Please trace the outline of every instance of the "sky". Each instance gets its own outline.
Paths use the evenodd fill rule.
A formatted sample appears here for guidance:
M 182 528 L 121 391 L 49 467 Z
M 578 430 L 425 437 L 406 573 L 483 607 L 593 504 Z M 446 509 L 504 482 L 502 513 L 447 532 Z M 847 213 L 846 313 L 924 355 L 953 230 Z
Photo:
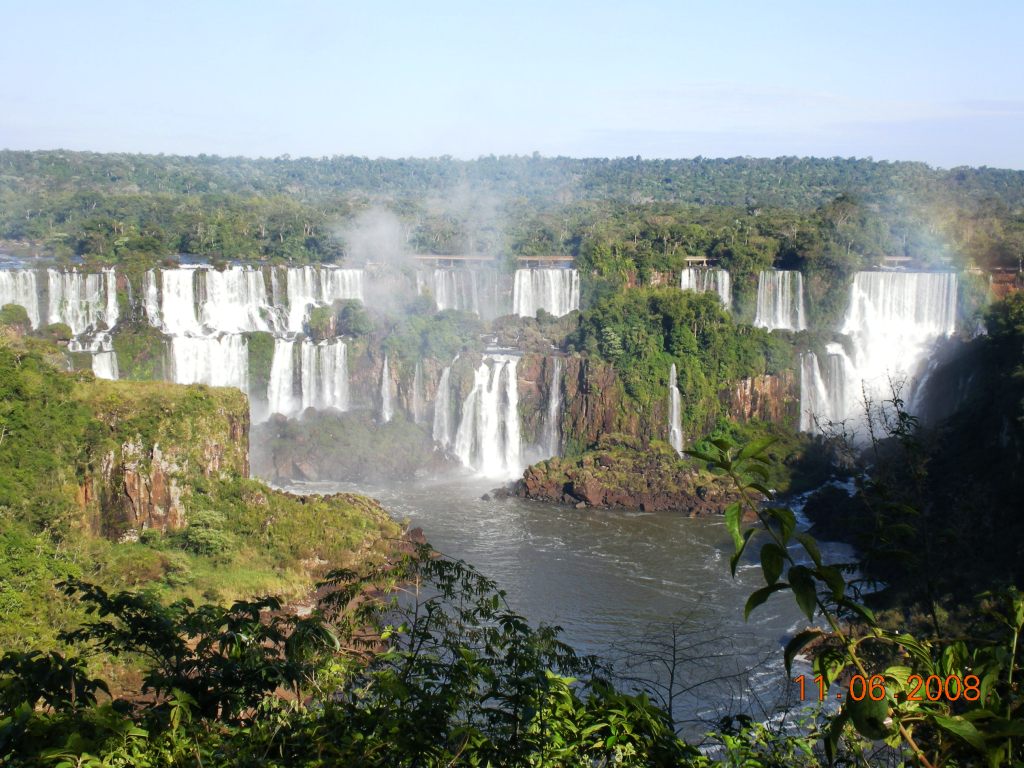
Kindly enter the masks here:
M 182 154 L 407 157 L 525 154 L 659 158 L 808 155 L 923 161 L 940 168 L 967 165 L 1024 169 L 1024 1 L 952 2 L 818 0 L 814 2 L 644 1 L 399 2 L 231 1 L 65 2 L 0 0 L 0 147 Z

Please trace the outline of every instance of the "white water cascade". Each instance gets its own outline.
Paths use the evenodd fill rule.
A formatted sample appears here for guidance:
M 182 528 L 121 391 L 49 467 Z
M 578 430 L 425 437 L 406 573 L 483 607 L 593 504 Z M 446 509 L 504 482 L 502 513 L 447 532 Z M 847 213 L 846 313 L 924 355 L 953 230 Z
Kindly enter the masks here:
M 38 328 L 40 324 L 40 304 L 36 272 L 30 269 L 8 270 L 0 270 L 0 307 L 9 304 L 14 304 L 22 307 L 26 310 L 32 329 Z
M 909 412 L 913 412 L 921 378 L 935 342 L 956 332 L 957 276 L 952 273 L 894 272 L 859 272 L 854 276 L 849 305 L 842 329 L 851 338 L 853 351 L 849 357 L 837 343 L 828 345 L 828 359 L 823 369 L 813 355 L 805 354 L 801 362 L 801 429 L 813 429 L 815 418 L 834 422 L 850 418 L 856 424 L 863 421 L 863 395 L 877 406 L 891 397 L 890 381 L 904 383 L 901 395 Z
M 198 314 L 200 323 L 208 329 L 219 332 L 236 333 L 258 331 L 268 332 L 276 330 L 274 310 L 269 301 L 262 270 L 245 267 L 234 266 L 221 271 L 213 269 L 201 271 L 200 276 L 203 281 L 202 302 Z
M 754 325 L 773 330 L 787 330 L 796 331 L 805 329 L 802 274 L 798 271 L 774 270 L 759 272 L 756 311 Z
M 392 384 L 390 379 L 388 358 L 385 353 L 382 367 L 381 386 L 381 423 L 389 423 L 393 417 L 392 392 Z
M 670 444 L 679 454 L 683 451 L 683 436 L 681 422 L 681 398 L 677 383 L 677 369 L 674 363 L 670 366 L 669 383 L 669 418 L 668 423 Z
M 150 321 L 166 333 L 173 335 L 188 334 L 202 335 L 204 331 L 199 321 L 197 310 L 196 287 L 198 269 L 193 267 L 159 270 L 160 286 L 158 307 L 150 285 L 146 286 L 147 315 Z
M 487 356 L 475 373 L 473 388 L 463 404 L 461 420 L 455 438 L 454 451 L 464 465 L 473 469 L 480 476 L 496 478 L 513 478 L 522 471 L 522 452 L 518 409 L 517 356 L 495 354 Z
M 423 423 L 425 419 L 424 412 L 423 383 L 423 371 L 421 361 L 417 360 L 414 372 L 411 397 L 411 406 L 414 422 L 418 424 Z
M 558 456 L 561 452 L 562 429 L 561 425 L 562 413 L 562 399 L 561 384 L 562 362 L 561 357 L 551 357 L 551 378 L 548 391 L 548 405 L 543 433 L 545 454 L 546 457 Z
M 480 301 L 476 271 L 467 269 L 435 269 L 432 273 L 431 288 L 438 311 L 452 309 L 480 315 Z
M 432 433 L 433 440 L 444 448 L 449 448 L 452 444 L 452 428 L 450 366 L 446 366 L 443 370 L 439 381 L 434 406 Z
M 103 350 L 93 354 L 92 361 L 92 371 L 97 378 L 116 380 L 119 378 L 119 373 L 116 354 L 113 350 Z
M 245 336 L 226 334 L 221 336 L 209 337 L 171 336 L 170 343 L 171 378 L 176 383 L 199 383 L 215 386 L 234 387 L 248 393 L 248 347 Z
M 731 308 L 731 282 L 729 272 L 723 269 L 710 269 L 688 268 L 681 271 L 680 286 L 682 290 L 690 290 L 698 292 L 716 292 L 726 310 Z
M 106 269 L 100 274 L 48 269 L 48 323 L 65 323 L 75 336 L 100 329 L 109 330 L 118 322 L 118 308 L 116 290 L 116 276 L 113 269 Z
M 829 342 L 826 346 L 826 356 L 823 366 L 814 352 L 807 352 L 800 356 L 800 431 L 816 430 L 816 421 L 837 423 L 854 414 L 859 406 L 860 391 L 851 389 L 857 378 L 853 364 L 841 345 Z
M 579 309 L 580 297 L 580 281 L 578 269 L 519 269 L 515 274 L 513 289 L 513 313 L 523 317 L 535 317 L 538 311 L 542 309 L 554 316 L 559 317 Z
M 311 308 L 328 305 L 337 300 L 357 299 L 363 302 L 363 270 L 326 267 L 305 266 L 282 269 L 285 279 L 285 291 L 287 298 L 287 331 L 294 333 L 302 333 Z M 274 303 L 278 306 L 281 299 L 278 272 L 274 271 Z
M 277 337 L 275 343 L 267 394 L 269 412 L 292 417 L 299 415 L 309 408 L 320 410 L 331 408 L 343 411 L 349 408 L 349 388 L 346 345 L 338 339 L 316 343 L 307 339 L 300 341 Z

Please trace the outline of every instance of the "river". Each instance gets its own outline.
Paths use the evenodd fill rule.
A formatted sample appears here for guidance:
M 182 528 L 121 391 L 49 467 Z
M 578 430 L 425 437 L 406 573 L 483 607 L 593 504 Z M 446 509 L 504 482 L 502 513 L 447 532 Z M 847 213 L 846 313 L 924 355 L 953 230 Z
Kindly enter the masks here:
M 677 671 L 673 709 L 676 721 L 695 733 L 727 712 L 744 712 L 765 717 L 795 687 L 787 681 L 782 665 L 782 645 L 790 634 L 807 623 L 787 593 L 774 596 L 744 623 L 742 612 L 747 595 L 764 584 L 757 563 L 742 564 L 735 580 L 730 577 L 728 563 L 732 542 L 721 519 L 691 519 L 674 514 L 574 508 L 515 498 L 483 500 L 495 481 L 462 477 L 384 486 L 343 483 L 313 483 L 290 485 L 284 489 L 300 493 L 360 492 L 378 498 L 395 518 L 422 528 L 433 546 L 447 555 L 466 560 L 506 590 L 511 607 L 535 623 L 557 624 L 564 629 L 564 639 L 578 651 L 617 662 L 615 667 L 631 677 L 654 679 L 666 695 L 668 674 L 664 664 L 644 664 L 628 669 L 650 652 L 668 658 L 674 624 L 681 663 Z M 703 683 L 686 693 L 682 690 L 696 683 Z

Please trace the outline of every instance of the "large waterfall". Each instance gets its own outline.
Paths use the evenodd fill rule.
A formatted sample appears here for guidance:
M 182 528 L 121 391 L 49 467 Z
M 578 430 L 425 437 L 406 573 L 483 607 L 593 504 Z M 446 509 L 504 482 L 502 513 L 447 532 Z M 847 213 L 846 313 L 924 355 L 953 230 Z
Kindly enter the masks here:
M 728 310 L 731 306 L 731 284 L 729 272 L 723 269 L 710 269 L 689 268 L 682 270 L 680 285 L 682 290 L 690 290 L 698 292 L 712 292 L 717 293 L 723 305 Z
M 802 273 L 795 271 L 774 270 L 759 272 L 756 311 L 754 325 L 773 330 L 789 330 L 796 331 L 805 329 Z
M 200 383 L 216 386 L 234 387 L 248 393 L 248 348 L 245 336 L 226 334 L 221 336 L 201 337 L 173 336 L 170 341 L 171 379 L 177 383 Z
M 116 291 L 116 276 L 113 269 L 106 269 L 101 274 L 47 269 L 49 305 L 48 310 L 48 323 L 65 323 L 75 336 L 99 329 L 112 329 L 117 322 L 119 316 Z
M 454 451 L 464 465 L 473 469 L 481 476 L 497 478 L 513 478 L 522 471 L 522 455 L 518 406 L 517 357 L 497 354 L 486 357 L 475 373 L 473 388 L 463 404 L 461 420 L 456 434 Z
M 578 269 L 520 269 L 515 272 L 513 291 L 513 314 L 525 317 L 535 317 L 538 311 L 542 309 L 552 315 L 559 317 L 579 308 L 580 296 L 580 281 Z
M 331 408 L 343 411 L 349 408 L 349 388 L 346 345 L 338 339 L 316 343 L 307 339 L 300 341 L 283 338 L 276 338 L 267 395 L 269 412 L 295 417 L 309 408 L 320 410 Z
M 548 391 L 548 405 L 543 433 L 545 450 L 548 457 L 561 455 L 562 429 L 562 399 L 561 384 L 562 362 L 561 357 L 551 357 L 551 376 Z
M 244 267 L 231 267 L 222 271 L 214 270 L 205 270 L 200 273 L 204 281 L 202 294 L 203 300 L 199 310 L 199 320 L 204 327 L 220 332 L 235 333 L 257 331 L 269 332 L 276 329 L 274 310 L 269 301 L 262 270 Z
M 335 301 L 350 299 L 363 300 L 363 270 L 305 266 L 283 270 L 285 279 L 285 288 L 287 299 L 287 330 L 294 333 L 302 332 L 312 307 L 329 305 Z M 277 282 L 278 289 L 273 296 L 276 305 L 279 300 L 279 282 Z M 278 270 L 274 272 L 275 281 L 279 281 Z
M 956 331 L 957 279 L 953 273 L 893 272 L 860 272 L 855 275 L 850 294 L 850 301 L 842 330 L 852 341 L 852 355 L 848 356 L 839 344 L 828 344 L 828 359 L 823 367 L 814 355 L 805 354 L 801 362 L 801 429 L 812 429 L 815 417 L 823 421 L 861 420 L 864 395 L 877 406 L 892 397 L 890 381 L 903 383 L 901 395 L 907 408 L 913 411 L 920 378 L 935 341 Z
M 437 309 L 441 311 L 450 309 L 480 314 L 480 299 L 477 275 L 477 270 L 463 269 L 435 269 L 431 274 L 430 285 Z
M 438 384 L 437 393 L 434 405 L 434 413 L 432 429 L 432 436 L 434 441 L 447 449 L 452 445 L 453 438 L 452 431 L 452 413 L 450 373 L 452 367 L 446 366 L 443 370 Z
M 40 324 L 40 303 L 35 270 L 0 270 L 0 307 L 9 304 L 14 304 L 22 307 L 26 310 L 32 329 L 38 328 Z
M 669 441 L 671 445 L 679 454 L 683 451 L 683 438 L 681 422 L 681 398 L 677 383 L 677 369 L 675 363 L 670 366 L 669 383 Z

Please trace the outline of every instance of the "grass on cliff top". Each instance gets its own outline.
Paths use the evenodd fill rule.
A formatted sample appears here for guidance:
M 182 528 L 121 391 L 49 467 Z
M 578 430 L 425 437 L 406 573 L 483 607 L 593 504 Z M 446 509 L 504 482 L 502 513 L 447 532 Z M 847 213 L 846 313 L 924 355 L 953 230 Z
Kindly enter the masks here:
M 248 422 L 246 397 L 235 390 L 154 382 L 115 382 L 96 380 L 91 373 L 69 373 L 61 369 L 64 359 L 56 345 L 30 338 L 20 338 L 0 327 L 0 616 L 0 647 L 7 649 L 59 649 L 58 634 L 83 620 L 79 605 L 69 603 L 52 585 L 72 575 L 112 588 L 150 589 L 168 601 L 183 597 L 224 603 L 265 593 L 300 598 L 326 568 L 351 566 L 381 556 L 400 529 L 375 502 L 360 496 L 294 497 L 239 475 L 235 461 L 206 476 L 201 469 L 200 440 L 206 430 L 228 443 L 231 420 Z M 164 534 L 147 531 L 138 542 L 114 542 L 89 534 L 77 493 L 86 476 L 95 474 L 109 448 L 139 437 L 148 447 L 158 442 L 166 449 L 185 443 L 189 465 L 180 476 L 187 518 L 194 523 L 183 531 Z M 240 456 L 245 444 L 225 445 L 225 457 Z

